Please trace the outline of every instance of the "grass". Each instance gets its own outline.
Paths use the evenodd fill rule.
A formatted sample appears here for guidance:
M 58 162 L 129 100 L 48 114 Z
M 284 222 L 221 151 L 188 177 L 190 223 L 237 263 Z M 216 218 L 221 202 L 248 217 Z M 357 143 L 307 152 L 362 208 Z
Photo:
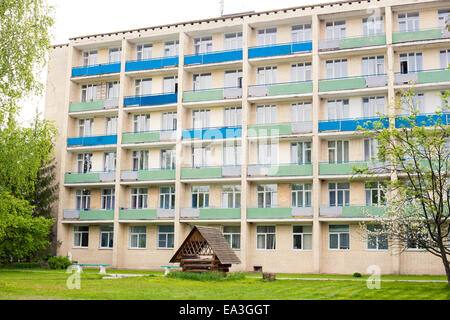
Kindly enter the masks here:
M 199 273 L 189 272 L 173 272 L 166 276 L 167 278 L 176 279 L 193 280 L 198 281 L 226 281 L 245 280 L 245 273 L 230 273 L 225 276 L 220 273 L 214 272 Z
M 229 281 L 201 281 L 190 279 L 182 279 L 177 276 L 173 277 L 165 277 L 159 276 L 113 279 L 104 280 L 97 270 L 87 270 L 81 274 L 81 289 L 68 290 L 66 286 L 66 280 L 70 275 L 63 271 L 35 269 L 31 270 L 5 269 L 0 269 L 0 299 L 127 299 L 140 300 L 145 299 L 158 300 L 203 299 L 210 300 L 219 299 L 223 300 L 248 299 L 276 300 L 281 299 L 301 300 L 308 299 L 365 299 L 388 300 L 393 299 L 450 300 L 450 288 L 444 283 L 382 282 L 380 290 L 369 290 L 364 281 L 341 281 L 293 280 L 280 280 L 272 282 L 263 282 L 258 274 L 250 274 L 260 278 L 252 278 L 240 276 Z M 162 272 L 147 272 L 143 274 L 158 275 Z M 138 273 L 127 269 L 124 273 Z M 330 274 L 320 276 L 331 278 Z M 121 273 L 114 270 L 108 273 Z

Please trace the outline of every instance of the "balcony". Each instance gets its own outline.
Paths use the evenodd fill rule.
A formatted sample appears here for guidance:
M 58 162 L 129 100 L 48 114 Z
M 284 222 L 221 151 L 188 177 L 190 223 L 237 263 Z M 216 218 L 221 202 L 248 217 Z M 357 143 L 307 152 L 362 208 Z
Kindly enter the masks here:
M 119 104 L 119 102 L 117 98 L 111 98 L 113 99 L 99 100 L 71 103 L 69 106 L 69 112 L 75 112 L 94 111 L 101 110 L 118 108 Z
M 156 130 L 152 131 L 136 132 L 122 133 L 122 144 L 143 143 L 147 143 L 165 141 L 175 141 L 176 137 L 176 130 Z
M 248 165 L 248 173 L 247 171 L 249 177 L 272 177 L 295 176 L 313 176 L 313 165 L 310 163 L 298 164 L 292 163 L 290 164 L 256 164 Z
M 82 146 L 90 146 L 107 145 L 116 144 L 117 142 L 117 135 L 104 135 L 102 136 L 88 136 L 82 137 L 68 138 L 67 141 L 67 146 L 69 147 Z
M 347 90 L 361 89 L 368 88 L 383 87 L 387 86 L 387 75 L 383 74 L 378 75 L 352 76 L 349 77 L 333 78 L 319 80 L 319 92 L 321 92 Z
M 304 218 L 313 218 L 313 212 L 312 207 L 294 207 L 296 208 L 288 207 L 272 207 L 268 208 L 247 208 L 247 219 L 281 219 Z
M 433 126 L 436 124 L 441 124 L 446 125 L 450 124 L 450 113 L 432 114 L 421 114 L 414 115 L 402 115 L 396 116 L 395 121 L 395 128 L 408 128 L 413 124 L 419 126 Z
M 65 177 L 65 183 L 67 184 L 78 183 L 93 183 L 110 182 L 114 182 L 115 180 L 115 171 L 109 171 L 107 172 L 92 172 L 84 173 L 66 172 Z
M 199 179 L 222 178 L 236 178 L 241 176 L 241 165 L 225 165 L 221 166 L 214 166 L 192 167 L 181 167 L 181 179 Z
M 385 208 L 382 206 L 371 206 L 361 205 L 339 206 L 335 206 L 321 205 L 319 209 L 319 215 L 322 217 L 331 217 L 354 218 L 362 218 L 368 215 L 373 215 L 380 216 L 385 213 Z
M 169 180 L 175 180 L 175 169 L 152 168 L 152 169 L 134 171 L 130 170 L 121 171 L 121 181 L 146 181 Z
M 178 99 L 178 95 L 175 91 L 175 93 L 164 93 L 147 95 L 133 96 L 124 97 L 124 107 L 148 106 L 154 106 L 159 105 L 172 104 L 177 103 Z
M 183 130 L 182 135 L 182 140 L 193 139 L 207 140 L 212 139 L 223 139 L 240 138 L 242 135 L 242 126 L 236 126 L 234 127 L 212 127 L 200 129 L 195 129 Z
M 188 207 L 190 208 L 181 208 L 181 218 L 184 219 L 214 220 L 229 219 L 241 219 L 241 208 L 216 208 L 212 207 L 204 208 L 194 208 Z
M 119 73 L 121 69 L 121 65 L 120 61 L 115 63 L 110 63 L 93 65 L 78 67 L 73 67 L 72 70 L 72 77 L 87 76 L 98 75 L 102 74 L 115 73 Z
M 205 89 L 201 90 L 183 91 L 183 102 L 187 103 L 190 102 L 213 101 L 215 100 L 238 99 L 242 99 L 242 88 L 236 87 L 226 87 L 228 88 Z
M 170 57 L 154 58 L 150 59 L 142 60 L 127 61 L 125 67 L 126 72 L 143 70 L 156 69 L 160 69 L 170 67 L 177 67 L 179 63 L 179 59 L 178 56 L 172 56 Z
M 361 117 L 363 118 L 347 119 L 321 120 L 319 122 L 319 132 L 330 131 L 357 131 L 359 126 L 363 129 L 368 129 L 370 130 L 376 128 L 389 128 L 389 119 L 386 117 Z
M 374 170 L 380 173 L 388 173 L 388 171 L 384 169 L 388 166 L 388 164 L 376 162 L 370 160 L 366 161 L 361 160 L 359 161 L 335 162 L 323 162 L 319 163 L 319 175 L 354 175 L 353 168 L 369 168 Z
M 450 82 L 450 69 L 441 68 L 439 69 L 431 69 L 427 70 L 413 71 L 406 73 L 395 73 L 394 78 L 394 84 L 396 85 L 409 84 L 410 82 L 419 84 L 430 83 Z
M 312 93 L 313 89 L 313 85 L 312 81 L 303 81 L 299 82 L 295 82 L 279 83 L 271 84 L 255 85 L 249 86 L 248 91 L 248 97 L 265 97 L 285 95 L 296 95 Z
M 98 209 L 64 209 L 63 214 L 63 219 L 77 219 L 81 221 L 85 221 L 94 220 L 96 221 L 107 220 L 109 221 L 114 220 L 114 210 Z
M 248 48 L 248 59 L 256 58 L 269 57 L 273 56 L 288 55 L 298 53 L 308 52 L 312 51 L 312 41 L 307 41 L 303 42 L 295 42 L 279 44 L 268 45 L 252 47 Z
M 203 64 L 220 63 L 225 62 L 242 60 L 243 54 L 241 49 L 234 50 L 218 51 L 194 55 L 185 55 L 184 60 L 184 65 L 187 66 L 195 64 Z
M 139 209 L 135 209 L 121 208 L 119 214 L 119 220 L 147 220 L 170 219 L 174 219 L 174 209 L 166 208 Z
M 449 38 L 450 36 L 450 32 L 445 29 L 439 28 L 435 28 L 431 29 L 424 29 L 415 31 L 405 32 L 397 32 L 392 34 L 392 43 L 399 43 L 415 41 L 431 40 Z
M 250 137 L 273 136 L 290 135 L 294 134 L 298 134 L 311 133 L 312 131 L 312 121 L 305 121 L 303 122 L 294 122 L 282 123 L 266 124 L 252 125 L 248 126 L 247 136 Z
M 346 49 L 359 48 L 364 47 L 386 45 L 386 34 L 378 34 L 380 35 L 369 36 L 365 36 L 349 37 L 341 39 L 333 40 L 321 40 L 319 43 L 319 51 L 325 51 Z

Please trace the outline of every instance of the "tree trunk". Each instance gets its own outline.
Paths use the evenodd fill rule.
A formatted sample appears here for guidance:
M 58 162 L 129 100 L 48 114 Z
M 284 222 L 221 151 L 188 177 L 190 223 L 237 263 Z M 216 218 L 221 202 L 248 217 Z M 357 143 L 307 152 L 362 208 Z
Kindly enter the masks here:
M 443 262 L 446 274 L 449 288 L 450 286 L 450 264 L 443 244 L 441 242 L 440 249 L 441 253 L 441 257 Z

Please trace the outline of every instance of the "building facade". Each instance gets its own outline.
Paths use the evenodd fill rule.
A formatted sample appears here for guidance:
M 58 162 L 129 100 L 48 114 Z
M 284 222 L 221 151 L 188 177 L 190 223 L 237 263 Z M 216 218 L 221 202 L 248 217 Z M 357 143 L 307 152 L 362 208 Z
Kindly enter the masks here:
M 353 177 L 352 166 L 367 166 L 376 151 L 376 143 L 356 131 L 358 125 L 377 118 L 380 112 L 391 116 L 403 114 L 392 102 L 412 80 L 418 94 L 417 105 L 422 115 L 434 112 L 441 104 L 441 93 L 450 87 L 450 34 L 444 27 L 450 12 L 449 1 L 405 0 L 340 2 L 255 13 L 248 13 L 148 28 L 72 38 L 68 44 L 54 46 L 50 51 L 45 117 L 56 122 L 60 132 L 56 147 L 60 187 L 57 215 L 57 238 L 61 243 L 58 252 L 82 263 L 103 263 L 118 268 L 157 269 L 165 265 L 194 225 L 219 226 L 242 262 L 231 270 L 340 274 L 365 273 L 368 266 L 377 265 L 383 274 L 444 274 L 440 259 L 412 245 L 400 255 L 395 244 L 385 239 L 366 238 L 358 224 L 366 218 L 364 212 L 383 213 L 383 182 L 391 178 L 389 174 L 379 176 L 375 182 L 364 176 Z

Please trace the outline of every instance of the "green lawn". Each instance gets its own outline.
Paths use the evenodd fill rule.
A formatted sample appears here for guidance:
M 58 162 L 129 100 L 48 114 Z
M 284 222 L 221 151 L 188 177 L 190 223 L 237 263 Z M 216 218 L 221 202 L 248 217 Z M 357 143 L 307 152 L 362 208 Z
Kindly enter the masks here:
M 171 299 L 222 299 L 226 300 L 235 299 L 370 299 L 431 299 L 450 300 L 450 290 L 446 283 L 417 283 L 395 282 L 381 282 L 381 290 L 369 290 L 365 282 L 347 281 L 289 280 L 280 280 L 272 282 L 264 282 L 260 279 L 248 278 L 259 274 L 249 274 L 245 280 L 210 282 L 204 282 L 161 277 L 161 272 L 140 272 L 125 270 L 110 270 L 109 273 L 147 273 L 151 275 L 146 277 L 103 280 L 96 270 L 86 270 L 81 276 L 81 290 L 69 290 L 66 286 L 66 280 L 69 275 L 61 271 L 0 269 L 0 299 Z M 443 277 L 421 277 L 409 276 L 408 279 L 443 279 Z M 281 274 L 277 276 L 315 277 L 319 275 L 301 275 Z M 325 278 L 337 277 L 343 279 L 347 276 L 320 275 Z M 396 276 L 385 276 L 392 279 Z

